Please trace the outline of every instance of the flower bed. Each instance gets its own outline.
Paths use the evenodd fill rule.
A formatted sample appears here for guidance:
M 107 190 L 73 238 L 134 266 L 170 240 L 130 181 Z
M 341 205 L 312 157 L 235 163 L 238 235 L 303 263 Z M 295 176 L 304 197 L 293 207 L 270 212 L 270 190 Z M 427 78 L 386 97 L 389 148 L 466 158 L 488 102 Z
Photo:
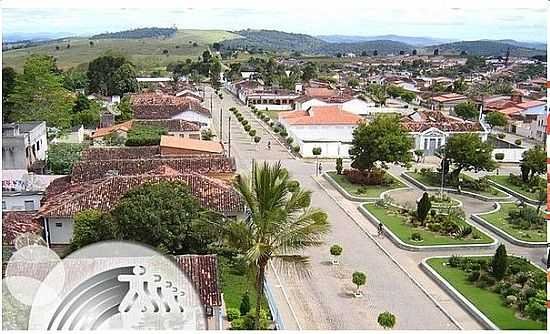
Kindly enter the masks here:
M 530 242 L 546 242 L 546 224 L 542 212 L 536 213 L 536 209 L 529 206 L 520 207 L 514 203 L 500 203 L 500 210 L 491 213 L 479 215 L 479 216 L 489 223 L 499 228 L 519 240 Z
M 388 206 L 384 207 L 376 203 L 367 203 L 362 206 L 380 221 L 394 234 L 403 242 L 410 245 L 419 246 L 451 245 L 474 244 L 489 244 L 493 242 L 491 238 L 469 224 L 462 218 L 457 217 L 454 223 L 457 230 L 467 229 L 471 229 L 470 233 L 463 237 L 458 237 L 458 234 L 454 236 L 443 232 L 444 227 L 428 229 L 429 227 L 413 225 L 409 219 L 409 213 L 404 209 L 397 208 L 393 206 Z M 443 219 L 442 216 L 436 219 Z
M 537 195 L 537 184 L 529 184 L 522 181 L 520 176 L 513 175 L 499 175 L 489 176 L 489 179 L 524 196 L 535 201 L 538 201 Z M 539 181 L 539 185 L 541 185 L 544 190 L 545 181 L 542 177 L 537 177 L 536 181 Z
M 542 318 L 542 314 L 546 315 L 546 278 L 544 272 L 525 260 L 514 257 L 508 256 L 509 265 L 506 275 L 500 282 L 490 274 L 491 257 L 472 257 L 430 258 L 426 263 L 500 329 L 509 329 L 539 330 L 546 328 L 546 317 Z M 538 300 L 536 296 L 543 297 L 544 300 Z
M 350 195 L 355 197 L 370 198 L 377 198 L 384 192 L 393 189 L 404 187 L 405 185 L 396 178 L 389 173 L 385 173 L 384 184 L 380 185 L 361 185 L 352 183 L 348 180 L 346 176 L 337 174 L 335 171 L 330 171 L 326 173 L 330 177 L 341 187 Z

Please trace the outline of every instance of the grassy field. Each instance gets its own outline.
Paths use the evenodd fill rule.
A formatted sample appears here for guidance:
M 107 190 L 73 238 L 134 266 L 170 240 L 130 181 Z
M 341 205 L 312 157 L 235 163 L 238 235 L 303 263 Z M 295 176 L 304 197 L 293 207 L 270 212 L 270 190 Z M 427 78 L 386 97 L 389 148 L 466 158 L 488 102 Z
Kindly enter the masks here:
M 426 176 L 419 173 L 411 172 L 407 172 L 405 173 L 426 186 L 433 187 L 440 187 L 442 183 L 438 182 L 433 182 L 431 178 Z M 490 188 L 494 190 L 494 193 L 486 191 L 481 191 L 473 190 L 469 188 L 463 187 L 462 190 L 474 193 L 485 196 L 491 198 L 498 198 L 507 197 L 507 194 L 493 187 Z M 472 178 L 466 175 L 462 174 L 461 173 L 461 177 L 465 180 L 472 179 Z M 446 184 L 445 187 L 449 187 Z
M 472 226 L 472 234 L 477 233 L 480 237 L 480 239 L 458 239 L 448 236 L 443 235 L 424 229 L 416 228 L 406 222 L 405 217 L 395 214 L 390 214 L 387 210 L 372 203 L 363 204 L 363 206 L 366 209 L 372 214 L 388 228 L 403 242 L 410 245 L 423 246 L 445 245 L 468 244 L 485 244 L 490 243 L 493 241 L 486 235 Z M 414 231 L 420 234 L 423 240 L 421 241 L 415 241 L 411 240 L 411 235 Z M 465 226 L 468 223 L 464 222 Z
M 503 301 L 500 295 L 485 289 L 474 286 L 467 279 L 467 273 L 458 268 L 454 268 L 448 265 L 443 265 L 449 260 L 446 258 L 434 258 L 427 261 L 428 264 L 446 280 L 467 299 L 473 304 L 496 325 L 501 329 L 506 330 L 516 330 L 520 329 L 529 330 L 538 330 L 547 328 L 545 323 L 524 319 L 526 320 L 516 318 L 514 310 L 504 305 Z M 534 266 L 532 270 L 538 270 Z
M 38 46 L 3 52 L 3 67 L 10 66 L 21 72 L 25 59 L 32 54 L 46 54 L 54 56 L 57 60 L 57 64 L 61 69 L 66 69 L 87 63 L 96 58 L 110 51 L 125 55 L 134 63 L 139 71 L 149 71 L 164 68 L 168 63 L 189 58 L 195 59 L 213 43 L 238 37 L 239 36 L 232 33 L 220 30 L 178 30 L 173 37 L 167 38 L 121 39 L 107 39 L 93 40 L 94 45 L 90 46 L 88 38 L 72 38 L 62 42 L 53 42 Z M 163 55 L 163 50 L 168 50 L 168 55 Z M 197 43 L 197 47 L 193 47 L 193 43 Z M 71 48 L 66 48 L 69 43 Z M 56 50 L 57 45 L 60 49 Z
M 371 198 L 377 198 L 385 191 L 402 187 L 405 185 L 397 179 L 386 173 L 386 177 L 392 178 L 396 182 L 394 182 L 389 186 L 362 186 L 354 184 L 348 181 L 344 175 L 338 175 L 335 171 L 327 172 L 327 174 L 335 181 L 345 190 L 351 195 L 358 197 Z M 364 189 L 363 192 L 359 192 L 359 189 Z
M 255 310 L 256 300 L 256 292 L 254 275 L 242 275 L 235 270 L 231 265 L 229 260 L 219 256 L 220 264 L 220 273 L 223 296 L 226 308 L 234 308 L 239 309 L 243 294 L 248 291 L 249 292 L 250 300 L 251 310 Z M 262 308 L 269 312 L 269 308 L 265 296 L 262 301 Z
M 519 193 L 527 197 L 528 198 L 536 201 L 537 200 L 537 194 L 528 191 L 524 188 L 520 186 L 518 186 L 509 182 L 509 176 L 507 175 L 493 175 L 495 176 L 490 176 L 489 179 L 495 182 Z
M 531 242 L 542 242 L 546 241 L 546 224 L 544 224 L 544 228 L 540 230 L 534 230 L 528 231 L 522 230 L 517 228 L 513 225 L 507 220 L 508 214 L 511 210 L 517 209 L 517 205 L 514 203 L 500 203 L 501 207 L 500 210 L 490 214 L 480 215 L 483 219 L 495 226 L 503 230 L 509 234 L 520 240 Z

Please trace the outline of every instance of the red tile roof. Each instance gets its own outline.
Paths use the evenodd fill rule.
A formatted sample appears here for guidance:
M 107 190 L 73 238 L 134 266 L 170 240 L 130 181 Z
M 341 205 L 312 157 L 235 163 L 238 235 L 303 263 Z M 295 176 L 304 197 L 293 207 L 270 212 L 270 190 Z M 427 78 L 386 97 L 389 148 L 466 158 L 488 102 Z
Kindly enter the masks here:
M 160 155 L 160 146 L 146 146 L 124 147 L 95 147 L 91 146 L 82 151 L 81 160 L 101 160 L 124 159 L 129 159 L 150 158 L 154 156 Z
M 133 122 L 137 125 L 153 126 L 160 127 L 165 129 L 169 132 L 196 132 L 201 130 L 200 124 L 180 119 L 162 119 L 158 120 L 136 120 Z
M 216 255 L 179 255 L 175 257 L 177 266 L 185 273 L 196 289 L 203 305 L 211 306 L 222 306 L 221 292 L 221 288 L 219 284 L 218 263 Z
M 161 136 L 160 146 L 162 152 L 162 148 L 167 148 L 180 149 L 194 151 L 198 151 L 206 153 L 211 153 L 220 154 L 224 152 L 223 146 L 220 142 L 204 140 L 185 138 L 180 137 L 176 136 Z
M 484 131 L 480 123 L 461 120 L 462 119 L 448 117 L 437 111 L 427 111 L 420 113 L 422 120 L 417 121 L 413 120 L 408 116 L 406 116 L 401 119 L 401 123 L 407 132 L 423 132 L 433 127 L 445 132 L 473 132 Z
M 511 106 L 513 107 L 509 107 L 502 109 L 498 110 L 498 112 L 504 114 L 508 116 L 510 116 L 514 114 L 516 114 L 524 110 L 525 109 L 515 107 Z
M 133 95 L 131 98 L 133 114 L 136 119 L 169 119 L 178 114 L 187 111 L 193 111 L 210 116 L 210 111 L 202 106 L 195 99 L 183 97 L 178 97 L 170 95 L 154 93 L 142 93 L 144 94 Z
M 10 212 L 2 212 L 2 245 L 13 245 L 14 240 L 20 235 L 24 233 L 41 234 L 42 230 L 42 226 L 36 219 L 36 213 L 32 212 L 8 211 Z
M 329 105 L 325 106 L 314 106 L 305 111 L 301 110 L 290 112 L 283 112 L 279 113 L 279 119 L 284 119 L 289 125 L 354 125 L 361 121 L 362 118 L 352 113 L 342 110 L 342 105 Z
M 517 104 L 517 107 L 525 109 L 540 106 L 545 105 L 546 103 L 542 101 L 534 100 L 530 100 L 532 101 L 527 101 Z
M 66 190 L 54 196 L 47 196 L 38 213 L 39 217 L 72 217 L 77 213 L 86 209 L 96 209 L 106 212 L 112 210 L 122 196 L 130 190 L 146 183 L 158 183 L 163 181 L 172 182 L 177 182 L 187 185 L 194 196 L 198 199 L 202 206 L 221 213 L 240 212 L 244 210 L 244 204 L 239 194 L 229 185 L 222 181 L 195 173 L 176 174 L 168 173 L 168 175 L 158 175 L 114 176 L 86 182 L 74 183 Z
M 71 178 L 71 182 L 80 182 L 103 178 L 108 175 L 137 175 L 144 174 L 156 169 L 160 166 L 165 165 L 181 173 L 215 174 L 224 173 L 230 174 L 235 172 L 235 163 L 234 159 L 219 155 L 188 155 L 180 157 L 152 157 L 140 159 L 123 159 L 103 160 L 82 160 L 76 163 L 73 167 Z
M 454 101 L 459 100 L 467 99 L 467 97 L 463 95 L 454 93 L 450 93 L 448 94 L 444 94 L 439 96 L 433 97 L 433 100 L 437 102 L 441 102 L 441 103 Z
M 120 132 L 118 131 L 127 132 L 132 128 L 133 124 L 132 120 L 126 122 L 122 123 L 109 127 L 103 128 L 99 128 L 93 133 L 91 137 L 94 138 L 100 138 L 110 134 L 114 132 Z

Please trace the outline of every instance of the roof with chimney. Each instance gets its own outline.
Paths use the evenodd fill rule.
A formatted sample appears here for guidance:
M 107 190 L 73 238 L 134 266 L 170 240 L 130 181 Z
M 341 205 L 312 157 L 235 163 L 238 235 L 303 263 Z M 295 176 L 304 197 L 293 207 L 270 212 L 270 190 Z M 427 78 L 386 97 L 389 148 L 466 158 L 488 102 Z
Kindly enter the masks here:
M 210 116 L 210 111 L 202 106 L 195 98 L 180 97 L 159 93 L 142 93 L 142 94 L 131 95 L 131 99 L 133 114 L 136 119 L 169 119 L 183 112 L 191 111 Z
M 196 197 L 203 207 L 222 213 L 240 212 L 244 210 L 244 204 L 239 194 L 228 184 L 222 181 L 196 173 L 174 173 L 174 169 L 160 167 L 148 174 L 125 176 L 111 176 L 83 182 L 72 183 L 60 193 L 46 196 L 37 215 L 41 217 L 73 217 L 76 213 L 88 209 L 96 209 L 106 212 L 111 211 L 116 205 L 122 196 L 131 190 L 144 184 L 166 182 L 174 182 L 183 184 L 189 187 L 191 194 Z

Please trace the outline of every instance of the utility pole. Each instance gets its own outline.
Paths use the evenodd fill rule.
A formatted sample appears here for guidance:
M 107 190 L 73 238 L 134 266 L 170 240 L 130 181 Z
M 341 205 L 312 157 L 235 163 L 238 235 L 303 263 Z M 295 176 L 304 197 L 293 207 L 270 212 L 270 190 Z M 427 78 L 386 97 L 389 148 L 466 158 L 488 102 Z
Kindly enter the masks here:
M 219 139 L 222 143 L 223 141 L 223 135 L 222 137 L 223 131 L 223 121 L 222 117 L 223 113 L 222 109 L 220 106 L 219 123 Z
M 228 122 L 228 157 L 231 157 L 231 115 L 229 115 Z

